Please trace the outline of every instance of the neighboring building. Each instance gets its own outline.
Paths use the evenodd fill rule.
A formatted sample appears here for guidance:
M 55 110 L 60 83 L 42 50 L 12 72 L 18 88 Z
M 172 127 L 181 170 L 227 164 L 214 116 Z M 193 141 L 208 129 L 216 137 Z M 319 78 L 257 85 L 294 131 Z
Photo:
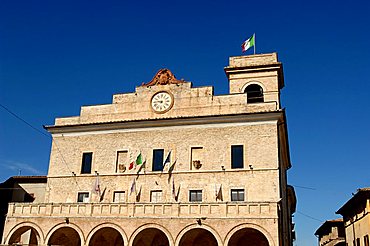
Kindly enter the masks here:
M 316 230 L 315 234 L 318 238 L 319 242 L 319 246 L 345 246 L 345 232 L 344 228 L 343 219 L 337 219 L 333 220 L 330 220 L 326 221 Z
M 13 202 L 31 202 L 40 203 L 44 202 L 45 197 L 46 185 L 47 180 L 46 176 L 13 176 L 8 179 L 0 184 L 0 235 L 3 235 L 3 230 L 8 209 L 8 203 Z
M 362 188 L 357 190 L 357 193 L 342 206 L 336 213 L 343 216 L 344 225 L 345 229 L 346 241 L 348 245 L 359 246 L 369 246 L 370 224 L 370 213 L 369 215 L 370 207 L 370 188 Z
M 280 90 L 284 87 L 283 70 L 276 53 L 258 55 L 231 57 L 229 66 L 225 68 L 231 91 L 226 95 L 213 95 L 213 87 L 192 87 L 191 83 L 176 79 L 168 69 L 161 69 L 151 81 L 136 88 L 135 93 L 115 94 L 111 105 L 82 106 L 80 116 L 57 118 L 54 125 L 45 127 L 52 135 L 53 139 L 45 200 L 43 203 L 18 203 L 10 204 L 2 242 L 6 244 L 17 243 L 20 235 L 30 228 L 36 235 L 37 244 L 42 245 L 181 245 L 225 245 L 234 246 L 243 244 L 263 246 L 282 246 L 293 245 L 292 214 L 295 210 L 296 199 L 293 187 L 287 185 L 287 170 L 291 167 L 289 151 L 286 116 L 280 102 Z

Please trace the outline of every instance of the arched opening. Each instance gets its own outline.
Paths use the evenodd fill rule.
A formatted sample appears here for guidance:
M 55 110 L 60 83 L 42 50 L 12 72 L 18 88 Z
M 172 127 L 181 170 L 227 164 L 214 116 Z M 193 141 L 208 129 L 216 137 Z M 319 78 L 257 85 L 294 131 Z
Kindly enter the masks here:
M 169 246 L 169 241 L 167 237 L 164 232 L 158 229 L 154 228 L 147 228 L 140 232 L 135 238 L 133 244 L 133 246 Z
M 68 227 L 62 227 L 58 229 L 51 235 L 51 236 L 47 244 L 50 245 L 54 245 L 73 246 L 80 246 L 81 244 L 81 240 L 79 235 L 75 229 Z
M 16 230 L 12 235 L 8 243 L 10 245 L 37 245 L 41 242 L 39 242 L 40 237 L 37 231 L 33 228 L 29 226 L 25 226 Z
M 247 103 L 253 103 L 264 102 L 263 88 L 257 84 L 251 84 L 247 86 L 244 92 L 247 93 Z
M 104 227 L 106 228 L 102 228 L 95 232 L 91 239 L 89 243 L 89 246 L 123 246 L 124 242 L 122 236 L 116 229 L 109 227 Z
M 180 246 L 186 246 L 190 245 L 195 246 L 217 246 L 217 241 L 215 237 L 212 233 L 207 230 L 199 228 L 195 228 L 197 229 L 192 229 L 185 233 L 181 239 L 179 245 Z
M 255 229 L 249 228 L 244 228 L 235 232 L 231 237 L 229 241 L 228 246 L 243 246 L 241 245 L 250 246 L 269 246 L 268 240 L 267 239 L 264 235 L 264 234 L 259 231 Z

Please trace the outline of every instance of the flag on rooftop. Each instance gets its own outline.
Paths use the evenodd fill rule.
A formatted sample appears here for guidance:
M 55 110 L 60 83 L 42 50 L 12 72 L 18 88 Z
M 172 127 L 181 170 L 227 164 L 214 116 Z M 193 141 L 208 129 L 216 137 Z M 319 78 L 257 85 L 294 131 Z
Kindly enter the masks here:
M 242 48 L 242 52 L 244 52 L 248 50 L 250 48 L 254 46 L 255 46 L 255 34 L 252 35 L 252 36 L 242 43 L 244 44 L 241 45 Z

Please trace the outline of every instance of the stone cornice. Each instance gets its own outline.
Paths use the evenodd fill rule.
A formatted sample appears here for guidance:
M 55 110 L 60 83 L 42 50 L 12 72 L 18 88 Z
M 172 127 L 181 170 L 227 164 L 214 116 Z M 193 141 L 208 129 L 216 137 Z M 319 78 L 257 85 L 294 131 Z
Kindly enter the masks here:
M 272 64 L 252 65 L 248 66 L 238 67 L 229 66 L 224 68 L 225 73 L 227 76 L 229 80 L 230 78 L 230 74 L 244 73 L 254 73 L 257 71 L 276 71 L 278 72 L 279 80 L 279 87 L 280 89 L 284 87 L 283 64 L 279 62 L 276 62 Z
M 193 125 L 215 124 L 230 123 L 256 122 L 261 121 L 277 120 L 281 121 L 284 117 L 284 110 L 279 110 L 279 111 L 256 113 L 248 113 L 233 115 L 219 115 L 207 116 L 187 117 L 183 117 L 160 119 L 149 119 L 126 121 L 109 122 L 85 124 L 68 125 L 58 126 L 55 125 L 51 126 L 43 126 L 47 131 L 53 134 L 62 133 L 74 133 L 78 132 L 101 131 L 121 129 L 136 129 L 152 127 L 166 127 L 170 126 Z

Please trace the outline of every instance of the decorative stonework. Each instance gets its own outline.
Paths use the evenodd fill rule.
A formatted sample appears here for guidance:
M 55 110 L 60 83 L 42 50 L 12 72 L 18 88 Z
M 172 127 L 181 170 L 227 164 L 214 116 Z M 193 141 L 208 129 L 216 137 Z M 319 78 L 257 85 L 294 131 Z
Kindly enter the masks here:
M 196 169 L 200 169 L 202 165 L 200 161 L 201 160 L 195 160 L 193 161 L 193 165 Z
M 143 83 L 142 86 L 149 86 L 160 85 L 175 84 L 184 83 L 184 81 L 176 79 L 176 78 L 173 74 L 169 69 L 160 69 L 156 74 L 151 81 L 147 83 Z

